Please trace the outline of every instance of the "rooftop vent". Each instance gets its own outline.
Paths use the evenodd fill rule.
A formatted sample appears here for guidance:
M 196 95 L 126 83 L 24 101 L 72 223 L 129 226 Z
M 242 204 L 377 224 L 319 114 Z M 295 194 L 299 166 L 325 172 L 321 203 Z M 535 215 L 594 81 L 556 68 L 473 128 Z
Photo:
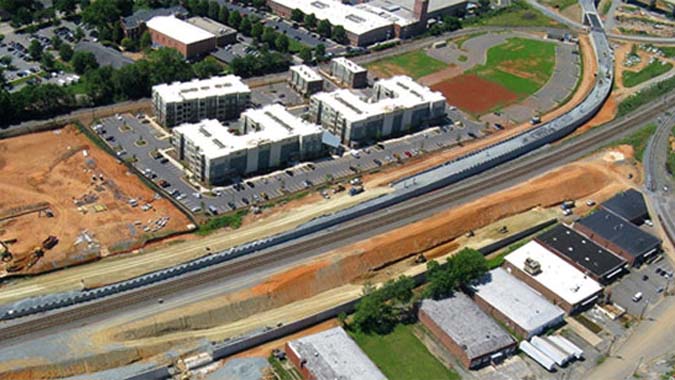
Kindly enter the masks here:
M 524 269 L 526 273 L 531 274 L 529 275 L 535 276 L 541 273 L 542 272 L 540 263 L 534 259 L 528 258 L 525 261 Z

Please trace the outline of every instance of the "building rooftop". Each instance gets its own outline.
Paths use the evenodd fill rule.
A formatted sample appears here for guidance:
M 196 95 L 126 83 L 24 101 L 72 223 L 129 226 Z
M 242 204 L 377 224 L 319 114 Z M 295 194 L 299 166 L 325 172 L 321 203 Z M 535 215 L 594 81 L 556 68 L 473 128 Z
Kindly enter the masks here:
M 588 298 L 602 290 L 601 286 L 595 281 L 555 254 L 547 249 L 536 241 L 531 241 L 525 245 L 505 257 L 505 260 L 515 267 L 521 270 L 535 281 L 556 294 L 566 302 L 572 305 L 575 305 Z M 529 259 L 534 261 L 540 264 L 541 272 L 535 275 L 531 275 L 525 271 L 525 262 Z
M 192 17 L 187 20 L 187 22 L 201 29 L 218 36 L 228 35 L 237 32 L 236 29 L 230 27 L 221 23 L 215 21 L 211 19 L 203 17 Z
M 337 327 L 292 341 L 288 343 L 289 348 L 302 360 L 306 360 L 305 365 L 318 380 L 385 380 L 386 378 L 351 338 L 346 333 L 341 327 Z
M 451 297 L 439 301 L 424 299 L 421 308 L 436 325 L 455 342 L 463 348 L 469 358 L 476 358 L 503 348 L 515 343 L 513 339 L 501 326 L 485 313 L 466 295 L 458 292 Z
M 306 65 L 297 65 L 290 67 L 290 70 L 295 72 L 299 75 L 306 81 L 319 81 L 323 79 L 318 73 Z
M 393 93 L 395 97 L 386 97 L 374 102 L 363 99 L 350 90 L 344 89 L 340 89 L 329 93 L 325 92 L 318 93 L 313 96 L 314 97 L 338 112 L 351 122 L 359 121 L 391 112 L 397 109 L 406 109 L 415 107 L 425 103 L 436 102 L 445 102 L 444 96 L 439 92 L 432 91 L 428 88 L 417 83 L 409 77 L 401 76 L 397 76 L 389 79 L 377 81 L 376 85 L 385 88 Z
M 638 257 L 655 248 L 661 243 L 661 240 L 650 234 L 643 231 L 635 225 L 611 212 L 601 209 L 581 219 L 577 222 L 591 230 L 596 234 L 611 242 L 621 248 L 634 257 Z
M 305 14 L 314 14 L 318 20 L 328 19 L 332 25 L 342 25 L 346 31 L 359 35 L 381 28 L 392 25 L 391 21 L 377 15 L 349 5 L 343 4 L 339 1 L 333 0 L 273 0 L 277 3 L 289 9 L 299 9 Z
M 358 73 L 367 71 L 367 69 L 363 67 L 344 57 L 338 57 L 331 60 L 336 63 L 337 63 L 342 66 L 349 71 L 353 73 Z
M 631 189 L 617 194 L 613 197 L 602 204 L 602 208 L 603 208 L 629 221 L 640 221 L 645 218 L 649 217 L 648 210 L 643 197 L 641 193 L 634 189 Z
M 469 3 L 469 0 L 429 0 L 429 4 L 428 11 L 429 14 L 436 12 L 465 3 Z M 390 3 L 390 9 L 395 9 L 396 6 L 406 9 L 414 13 L 414 6 L 415 0 L 387 0 L 388 3 Z
M 205 120 L 192 124 L 183 124 L 173 129 L 176 133 L 181 134 L 194 145 L 198 147 L 201 153 L 208 159 L 216 159 L 244 149 L 253 148 L 259 145 L 283 140 L 293 136 L 306 136 L 323 132 L 318 125 L 309 123 L 291 114 L 280 105 L 275 104 L 258 109 L 251 109 L 242 113 L 242 119 L 246 117 L 263 128 L 241 135 L 230 132 L 229 128 L 222 125 L 218 120 Z
M 176 82 L 169 84 L 162 84 L 153 86 L 153 93 L 157 92 L 163 99 L 165 103 L 178 102 L 214 96 L 222 96 L 237 93 L 250 93 L 249 87 L 242 81 L 240 77 L 233 75 L 225 75 L 201 80 L 197 79 L 187 82 Z
M 216 37 L 214 34 L 173 16 L 156 16 L 146 22 L 147 27 L 163 34 L 171 38 L 184 44 L 190 44 Z
M 142 9 L 137 11 L 131 15 L 124 18 L 122 22 L 126 28 L 133 28 L 137 27 L 146 22 L 154 17 L 158 16 L 181 15 L 187 15 L 188 11 L 184 7 L 180 6 L 175 6 L 167 8 L 147 9 Z
M 566 226 L 560 224 L 537 237 L 536 240 L 546 247 L 555 251 L 581 266 L 596 276 L 603 277 L 612 273 L 620 271 L 626 262 L 624 259 L 601 247 L 585 236 L 577 232 Z
M 508 273 L 503 268 L 498 268 L 485 275 L 482 279 L 471 286 L 472 290 L 490 305 L 526 331 L 533 331 L 545 326 L 558 319 L 562 318 L 565 314 L 564 310 L 554 305 L 529 286 Z
M 376 14 L 381 17 L 386 19 L 399 26 L 407 26 L 415 23 L 418 21 L 412 11 L 392 3 L 388 0 L 376 0 L 356 5 L 356 7 L 365 11 Z

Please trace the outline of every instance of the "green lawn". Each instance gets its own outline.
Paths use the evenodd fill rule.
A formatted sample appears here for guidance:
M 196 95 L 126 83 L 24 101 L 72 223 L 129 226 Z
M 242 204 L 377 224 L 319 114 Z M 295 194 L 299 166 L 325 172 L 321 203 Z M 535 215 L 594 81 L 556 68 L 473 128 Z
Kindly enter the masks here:
M 567 28 L 566 26 L 555 21 L 547 17 L 542 13 L 530 6 L 522 0 L 514 0 L 513 4 L 509 7 L 490 12 L 486 15 L 479 17 L 466 19 L 463 25 L 464 27 L 481 25 L 484 26 L 498 26 L 547 27 Z
M 293 53 L 297 53 L 300 52 L 301 49 L 306 46 L 300 42 L 292 38 L 289 38 L 289 52 Z
M 555 47 L 554 43 L 522 38 L 509 38 L 506 43 L 490 48 L 487 53 L 487 61 L 485 65 L 478 66 L 468 71 L 483 78 L 500 84 L 522 97 L 531 95 L 543 86 L 551 76 L 555 67 Z
M 640 71 L 629 71 L 627 70 L 623 72 L 623 85 L 626 87 L 633 87 L 639 84 L 661 75 L 671 70 L 673 65 L 669 63 L 662 64 L 664 63 L 656 59 L 655 61 L 648 65 Z
M 560 10 L 563 10 L 570 6 L 575 5 L 578 1 L 576 0 L 545 0 L 542 2 L 549 6 L 554 7 L 555 7 Z
M 445 68 L 448 66 L 446 63 L 429 56 L 422 50 L 418 50 L 378 60 L 367 65 L 369 69 L 374 70 L 382 74 L 389 75 L 408 75 L 414 78 L 419 78 L 428 75 Z
M 368 335 L 360 333 L 350 333 L 357 343 L 380 369 L 389 380 L 459 380 L 460 376 L 454 371 L 448 369 L 439 362 L 427 349 L 424 345 L 412 332 L 413 325 L 400 325 L 387 335 Z
M 614 146 L 619 145 L 631 145 L 634 150 L 634 154 L 636 159 L 641 162 L 647 145 L 650 138 L 655 132 L 657 128 L 655 124 L 649 124 L 642 128 L 633 134 L 622 139 L 613 144 Z

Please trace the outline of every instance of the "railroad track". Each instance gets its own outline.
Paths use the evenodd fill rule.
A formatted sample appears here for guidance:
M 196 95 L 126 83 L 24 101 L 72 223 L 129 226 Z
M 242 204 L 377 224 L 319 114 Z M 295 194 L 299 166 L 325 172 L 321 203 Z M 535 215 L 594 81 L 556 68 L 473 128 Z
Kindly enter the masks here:
M 476 189 L 491 188 L 529 175 L 535 171 L 562 164 L 573 160 L 575 156 L 599 146 L 649 120 L 675 103 L 675 97 L 671 97 L 658 104 L 652 106 L 616 123 L 587 133 L 572 141 L 556 145 L 543 152 L 513 161 L 486 172 L 484 176 L 476 177 L 414 199 L 350 222 L 346 222 L 330 234 L 315 236 L 269 252 L 265 254 L 246 257 L 162 282 L 91 302 L 47 313 L 37 317 L 28 317 L 7 323 L 4 327 L 0 327 L 0 340 L 5 341 L 14 338 L 93 317 L 93 316 L 120 310 L 209 283 L 240 273 L 254 270 L 284 259 L 292 258 L 302 252 L 310 251 L 332 244 L 340 242 L 424 212 L 431 211 L 451 202 L 461 200 L 475 194 Z

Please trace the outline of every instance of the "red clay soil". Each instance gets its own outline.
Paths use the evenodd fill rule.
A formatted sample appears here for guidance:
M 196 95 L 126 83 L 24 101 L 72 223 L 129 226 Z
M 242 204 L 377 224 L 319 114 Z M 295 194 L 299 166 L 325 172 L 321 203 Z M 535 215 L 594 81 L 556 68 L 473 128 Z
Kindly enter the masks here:
M 515 102 L 518 98 L 517 94 L 498 84 L 481 78 L 473 74 L 466 74 L 442 82 L 432 86 L 432 89 L 443 93 L 446 98 L 448 103 L 473 114 L 483 114 L 500 105 Z

